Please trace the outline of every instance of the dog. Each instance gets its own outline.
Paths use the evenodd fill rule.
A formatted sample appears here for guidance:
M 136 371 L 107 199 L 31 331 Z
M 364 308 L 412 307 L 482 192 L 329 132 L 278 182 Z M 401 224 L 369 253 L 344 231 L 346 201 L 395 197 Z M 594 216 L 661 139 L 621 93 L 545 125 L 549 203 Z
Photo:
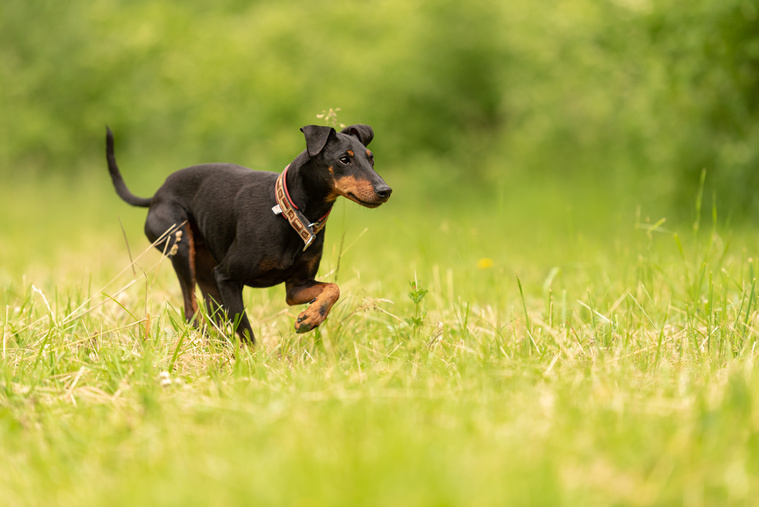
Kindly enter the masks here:
M 392 190 L 375 171 L 373 154 L 367 147 L 375 136 L 371 126 L 358 124 L 346 127 L 339 132 L 330 127 L 311 125 L 300 128 L 305 137 L 306 147 L 281 173 L 252 170 L 235 164 L 219 163 L 197 165 L 173 172 L 151 198 L 137 197 L 128 190 L 117 165 L 114 152 L 114 139 L 110 128 L 106 127 L 106 154 L 110 176 L 118 196 L 132 206 L 149 208 L 144 228 L 146 236 L 157 249 L 168 254 L 182 290 L 185 319 L 195 326 L 198 307 L 195 295 L 196 284 L 201 290 L 208 312 L 218 324 L 229 322 L 242 341 L 255 344 L 255 337 L 244 308 L 242 295 L 243 287 L 269 287 L 285 283 L 287 305 L 310 304 L 297 318 L 295 328 L 298 334 L 312 330 L 323 322 L 341 294 L 336 284 L 315 281 L 322 256 L 326 222 L 336 199 L 341 196 L 369 208 L 376 208 L 389 200 Z

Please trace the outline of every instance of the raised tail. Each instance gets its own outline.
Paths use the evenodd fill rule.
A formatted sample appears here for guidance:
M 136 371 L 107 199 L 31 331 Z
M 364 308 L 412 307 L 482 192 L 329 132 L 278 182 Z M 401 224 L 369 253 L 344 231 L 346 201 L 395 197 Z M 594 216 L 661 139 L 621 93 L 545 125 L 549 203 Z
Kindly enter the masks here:
M 106 138 L 106 156 L 108 163 L 109 172 L 111 176 L 116 192 L 122 200 L 133 206 L 140 207 L 149 207 L 152 198 L 143 198 L 136 196 L 129 191 L 121 175 L 115 159 L 114 148 L 114 142 L 113 135 L 109 127 L 106 126 L 107 133 Z

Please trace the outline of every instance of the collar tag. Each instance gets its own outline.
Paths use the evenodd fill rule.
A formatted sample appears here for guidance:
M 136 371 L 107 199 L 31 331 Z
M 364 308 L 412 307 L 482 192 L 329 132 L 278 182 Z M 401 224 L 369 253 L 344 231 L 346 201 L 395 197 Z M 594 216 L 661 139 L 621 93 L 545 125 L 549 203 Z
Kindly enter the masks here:
M 273 213 L 276 215 L 282 214 L 282 210 L 279 204 L 277 204 L 271 208 Z

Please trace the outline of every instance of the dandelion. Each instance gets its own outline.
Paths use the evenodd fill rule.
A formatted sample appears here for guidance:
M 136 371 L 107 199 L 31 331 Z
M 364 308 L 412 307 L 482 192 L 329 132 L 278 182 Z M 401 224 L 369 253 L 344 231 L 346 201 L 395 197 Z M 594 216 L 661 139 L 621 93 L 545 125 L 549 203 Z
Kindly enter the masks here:
M 494 261 L 490 258 L 485 257 L 487 258 L 482 258 L 477 261 L 477 268 L 480 269 L 488 269 L 493 267 Z

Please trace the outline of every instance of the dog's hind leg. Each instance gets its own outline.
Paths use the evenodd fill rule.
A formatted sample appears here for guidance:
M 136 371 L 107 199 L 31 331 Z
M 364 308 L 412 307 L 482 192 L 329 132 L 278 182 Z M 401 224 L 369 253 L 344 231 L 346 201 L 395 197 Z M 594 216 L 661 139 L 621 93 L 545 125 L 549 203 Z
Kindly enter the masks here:
M 159 207 L 151 207 L 145 226 L 146 235 L 151 242 L 156 243 L 156 248 L 169 257 L 179 282 L 183 297 L 185 319 L 189 324 L 198 325 L 194 320 L 198 308 L 195 296 L 196 273 L 195 266 L 195 245 L 193 232 L 186 214 L 177 212 L 169 213 Z M 164 233 L 171 231 L 168 235 Z
M 215 260 L 205 246 L 200 236 L 197 232 L 194 236 L 195 242 L 195 271 L 196 281 L 203 295 L 209 317 L 219 326 L 223 326 L 224 318 L 222 304 L 222 297 L 213 274 L 213 269 L 217 264 Z

